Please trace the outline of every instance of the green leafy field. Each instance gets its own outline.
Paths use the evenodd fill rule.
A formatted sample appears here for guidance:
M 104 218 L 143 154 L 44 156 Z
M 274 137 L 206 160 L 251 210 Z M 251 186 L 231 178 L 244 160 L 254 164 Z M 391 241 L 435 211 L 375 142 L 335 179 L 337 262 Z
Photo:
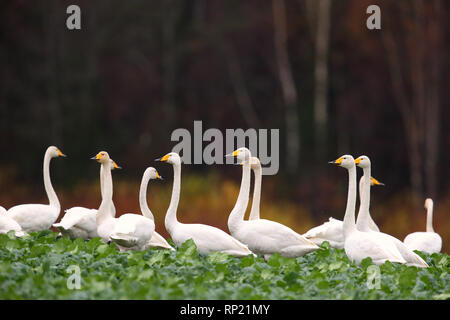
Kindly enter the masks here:
M 421 255 L 431 267 L 422 269 L 387 262 L 378 269 L 372 264 L 370 259 L 365 259 L 360 267 L 350 262 L 343 251 L 330 248 L 326 242 L 320 250 L 299 258 L 285 258 L 275 254 L 267 263 L 260 257 L 234 258 L 222 253 L 214 253 L 207 256 L 198 254 L 194 243 L 190 240 L 176 251 L 152 249 L 140 252 L 118 252 L 113 245 L 104 244 L 97 238 L 86 242 L 80 239 L 72 240 L 65 238 L 56 239 L 56 232 L 43 231 L 24 238 L 15 238 L 13 234 L 0 235 L 0 299 L 450 299 L 450 260 L 448 254 Z M 67 282 L 72 273 L 66 270 L 72 265 L 79 266 L 81 273 L 81 289 L 68 289 Z M 376 278 L 378 270 L 380 277 Z

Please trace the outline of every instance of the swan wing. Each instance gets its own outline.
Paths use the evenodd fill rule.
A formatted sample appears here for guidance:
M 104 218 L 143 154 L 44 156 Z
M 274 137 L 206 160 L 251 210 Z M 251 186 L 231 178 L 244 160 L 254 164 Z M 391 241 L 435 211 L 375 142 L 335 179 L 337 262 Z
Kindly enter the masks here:
M 49 229 L 59 216 L 59 208 L 53 207 L 49 205 L 39 204 L 24 204 L 22 205 L 14 206 L 7 211 L 7 215 L 16 221 L 21 226 L 23 230 L 27 232 L 31 232 Z
M 117 222 L 114 227 L 114 230 L 110 236 L 111 240 L 118 242 L 118 244 L 126 247 L 135 246 L 141 247 L 151 239 L 153 233 L 155 229 L 154 221 L 141 215 L 133 214 L 128 213 L 120 216 L 117 220 Z
M 342 248 L 344 243 L 343 228 L 343 222 L 334 218 L 330 217 L 329 220 L 321 225 L 315 227 L 306 232 L 303 236 L 317 244 L 321 244 L 324 240 L 330 242 L 331 246 L 336 247 Z
M 65 214 L 59 223 L 57 223 L 53 224 L 54 227 L 61 228 L 61 227 L 67 230 L 80 223 L 82 223 L 89 219 L 92 215 L 95 220 L 95 214 L 97 210 L 93 209 L 90 209 L 82 207 L 74 207 L 69 209 L 65 210 Z
M 4 207 L 0 206 L 0 217 L 2 215 L 6 215 L 7 211 Z
M 430 254 L 435 253 L 440 253 L 442 246 L 442 239 L 438 233 L 432 232 L 415 232 L 406 236 L 403 242 L 409 249 L 414 250 L 422 251 Z
M 175 243 L 179 246 L 188 239 L 192 239 L 196 245 L 199 252 L 207 254 L 213 251 L 229 253 L 229 254 L 237 256 L 244 256 L 252 253 L 247 246 L 219 228 L 214 227 L 202 224 L 180 224 L 172 237 Z
M 16 236 L 20 236 L 24 235 L 24 232 L 23 232 L 21 227 L 16 221 L 5 215 L 0 215 L 0 233 L 6 234 L 8 232 L 12 230 L 15 231 Z
M 345 246 L 344 248 L 347 255 L 351 260 L 355 260 L 358 265 L 365 257 L 370 257 L 375 264 L 381 264 L 388 260 L 392 262 L 405 263 L 407 262 L 402 256 L 392 241 L 389 241 L 378 233 L 372 232 L 362 232 L 356 231 L 350 235 L 350 237 L 345 240 Z
M 157 247 L 170 249 L 174 250 L 174 249 L 160 234 L 155 231 L 152 236 L 152 237 L 148 243 L 147 243 L 149 247 Z
M 288 256 L 300 256 L 319 248 L 315 243 L 292 230 L 288 227 L 276 222 L 264 219 L 257 220 L 244 221 L 241 226 L 237 231 L 234 236 L 243 243 L 248 245 L 249 249 L 256 253 L 265 254 L 272 254 L 276 252 Z

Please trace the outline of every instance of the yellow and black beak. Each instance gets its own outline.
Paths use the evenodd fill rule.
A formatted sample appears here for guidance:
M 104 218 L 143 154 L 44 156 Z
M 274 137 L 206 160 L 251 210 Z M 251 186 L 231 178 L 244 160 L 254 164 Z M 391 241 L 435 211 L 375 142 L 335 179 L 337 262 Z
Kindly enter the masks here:
M 356 160 L 355 158 L 355 163 L 356 165 L 360 164 L 361 160 L 361 158 L 357 158 Z
M 237 157 L 239 155 L 240 151 L 241 150 L 237 150 L 233 151 L 233 152 L 226 155 L 224 156 L 227 157 Z
M 171 154 L 166 154 L 166 155 L 160 158 L 154 160 L 154 161 L 158 161 L 165 162 L 169 159 L 170 155 Z
M 333 161 L 327 162 L 330 164 L 335 164 L 340 165 L 342 163 L 343 159 L 342 157 L 339 158 Z
M 385 184 L 381 182 L 380 182 L 376 179 L 372 177 L 369 179 L 371 179 L 371 183 L 374 185 L 379 186 L 385 186 Z
M 113 167 L 115 169 L 122 169 L 122 167 L 118 166 L 115 161 L 112 161 Z
M 98 160 L 102 159 L 102 155 L 103 154 L 99 153 L 97 155 L 89 159 L 94 160 Z
M 68 157 L 66 155 L 62 153 L 60 149 L 57 149 L 58 156 L 61 157 Z
M 156 178 L 160 180 L 164 180 L 162 176 L 160 176 L 158 172 L 155 170 L 156 176 Z

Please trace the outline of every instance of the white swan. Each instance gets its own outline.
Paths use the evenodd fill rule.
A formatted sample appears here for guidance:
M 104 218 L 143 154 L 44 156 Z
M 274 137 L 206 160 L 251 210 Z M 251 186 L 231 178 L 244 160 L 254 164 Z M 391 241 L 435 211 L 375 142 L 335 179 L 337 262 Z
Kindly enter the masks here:
M 425 252 L 429 254 L 436 253 L 440 253 L 442 246 L 442 239 L 440 235 L 434 231 L 432 224 L 433 216 L 433 203 L 432 199 L 428 198 L 425 202 L 424 206 L 427 211 L 427 215 L 426 232 L 415 232 L 407 235 L 404 240 L 405 245 L 412 250 L 416 250 Z
M 356 193 L 356 168 L 354 158 L 350 155 L 345 155 L 332 162 L 348 170 L 349 183 L 346 209 L 343 222 L 344 240 L 344 249 L 348 258 L 359 265 L 364 258 L 370 257 L 375 265 L 380 265 L 387 261 L 402 263 L 402 264 L 407 262 L 403 257 L 393 242 L 382 236 L 380 232 L 365 232 L 357 230 L 355 219 Z
M 90 209 L 83 207 L 73 207 L 64 211 L 66 213 L 59 223 L 53 224 L 53 227 L 57 228 L 63 236 L 67 236 L 72 239 L 81 238 L 86 240 L 98 237 L 97 230 L 96 219 L 97 209 Z M 102 196 L 104 192 L 103 173 L 103 166 L 100 166 L 100 188 Z M 111 216 L 115 217 L 115 208 L 113 202 L 110 209 Z M 120 167 L 111 159 L 112 169 L 119 169 Z
M 181 173 L 181 159 L 177 153 L 171 152 L 161 158 L 154 160 L 165 162 L 172 164 L 174 171 L 174 178 L 171 201 L 165 217 L 165 226 L 175 244 L 179 247 L 185 241 L 192 239 L 196 245 L 199 252 L 206 254 L 213 252 L 223 252 L 231 255 L 240 257 L 252 254 L 248 247 L 233 237 L 222 230 L 208 225 L 200 224 L 185 224 L 178 221 L 176 215 L 180 195 Z
M 7 211 L 7 215 L 18 223 L 24 232 L 32 232 L 42 230 L 49 229 L 59 216 L 60 212 L 60 204 L 57 196 L 52 186 L 50 178 L 50 169 L 49 167 L 51 159 L 57 157 L 66 157 L 56 146 L 49 146 L 45 152 L 43 168 L 44 184 L 47 195 L 49 199 L 49 205 L 39 204 L 25 204 L 12 207 Z
M 339 249 L 344 249 L 343 221 L 330 217 L 328 221 L 307 231 L 303 236 L 304 236 L 318 245 L 325 241 L 329 242 L 331 247 Z M 385 185 L 374 178 L 372 176 L 370 179 L 371 186 L 383 186 Z M 378 227 L 369 215 L 370 222 L 369 227 L 374 231 L 379 231 Z M 362 188 L 363 177 L 361 177 L 359 185 L 360 200 L 364 198 L 364 194 L 360 191 L 364 188 Z M 358 213 L 357 223 L 357 227 L 360 220 L 360 215 Z
M 115 242 L 120 246 L 128 249 L 139 250 L 145 246 L 151 238 L 155 228 L 154 222 L 150 219 L 138 214 L 129 213 L 121 215 L 119 218 L 115 218 L 110 215 L 110 209 L 112 204 L 113 188 L 112 184 L 111 165 L 110 157 L 107 152 L 101 151 L 94 158 L 103 166 L 104 182 L 104 192 L 100 206 L 96 217 L 97 225 L 97 233 L 105 241 L 111 241 Z
M 358 218 L 357 229 L 364 232 L 375 233 L 387 240 L 393 243 L 408 265 L 420 267 L 428 267 L 427 263 L 418 255 L 410 249 L 400 240 L 388 234 L 371 229 L 371 222 L 369 210 L 370 202 L 370 182 L 369 178 L 371 175 L 371 164 L 370 159 L 366 156 L 360 156 L 355 161 L 356 164 L 363 169 L 363 181 L 362 186 L 363 190 L 360 192 L 365 195 L 361 200 L 360 208 Z
M 20 225 L 14 220 L 7 216 L 7 212 L 5 208 L 1 206 L 0 207 L 0 232 L 1 234 L 5 234 L 13 229 L 17 237 L 25 235 L 25 234 L 22 230 Z
M 154 217 L 151 211 L 148 206 L 147 199 L 147 189 L 149 181 L 154 179 L 158 179 L 162 180 L 163 179 L 158 173 L 156 169 L 152 167 L 148 167 L 145 171 L 142 178 L 140 189 L 139 198 L 140 208 L 143 215 L 148 218 L 154 221 Z M 147 242 L 147 247 L 154 247 L 165 248 L 175 250 L 160 234 L 154 231 L 152 237 L 148 243 Z
M 283 256 L 290 257 L 296 257 L 301 256 L 315 250 L 320 249 L 317 245 L 295 232 L 290 228 L 279 223 L 265 219 L 244 220 L 245 211 L 247 207 L 249 199 L 250 179 L 250 166 L 251 152 L 246 148 L 240 148 L 226 156 L 232 156 L 237 158 L 243 165 L 243 172 L 240 190 L 236 203 L 229 216 L 228 225 L 230 232 L 234 237 L 247 245 L 253 252 L 261 254 L 267 259 L 274 253 L 278 253 Z

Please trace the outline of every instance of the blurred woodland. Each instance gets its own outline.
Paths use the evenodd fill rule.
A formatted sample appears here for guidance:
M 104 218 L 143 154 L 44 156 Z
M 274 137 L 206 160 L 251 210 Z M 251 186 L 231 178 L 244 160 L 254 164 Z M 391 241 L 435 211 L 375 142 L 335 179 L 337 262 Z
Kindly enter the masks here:
M 148 198 L 159 230 L 165 237 L 164 215 L 169 203 L 172 184 L 172 166 L 152 161 L 171 150 L 176 143 L 169 140 L 176 127 L 192 130 L 194 120 L 203 120 L 203 128 L 255 128 L 280 128 L 280 168 L 277 175 L 263 177 L 261 215 L 288 225 L 301 233 L 333 216 L 342 220 L 346 204 L 347 172 L 326 163 L 344 154 L 368 155 L 372 162 L 372 175 L 387 185 L 372 188 L 371 214 L 382 230 L 402 239 L 410 232 L 425 230 L 426 216 L 423 203 L 427 196 L 435 201 L 434 228 L 443 238 L 443 252 L 450 252 L 450 155 L 449 56 L 450 2 L 441 0 L 376 1 L 356 0 L 276 0 L 222 1 L 210 0 L 118 1 L 5 0 L 0 2 L 0 205 L 7 208 L 20 203 L 47 202 L 42 180 L 42 164 L 45 148 L 54 144 L 68 155 L 68 159 L 53 159 L 51 166 L 52 181 L 64 210 L 73 206 L 98 207 L 101 200 L 98 179 L 99 165 L 88 158 L 105 149 L 123 169 L 114 171 L 114 199 L 118 212 L 139 212 L 138 193 L 141 176 L 147 166 L 155 166 L 165 180 L 150 182 Z M 237 197 L 241 176 L 240 167 L 228 165 L 183 165 L 182 186 L 178 218 L 184 222 L 203 222 L 227 230 L 227 219 Z M 81 30 L 68 30 L 66 7 L 75 3 L 81 7 Z M 381 9 L 381 30 L 368 30 L 366 7 L 376 3 Z

